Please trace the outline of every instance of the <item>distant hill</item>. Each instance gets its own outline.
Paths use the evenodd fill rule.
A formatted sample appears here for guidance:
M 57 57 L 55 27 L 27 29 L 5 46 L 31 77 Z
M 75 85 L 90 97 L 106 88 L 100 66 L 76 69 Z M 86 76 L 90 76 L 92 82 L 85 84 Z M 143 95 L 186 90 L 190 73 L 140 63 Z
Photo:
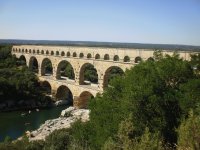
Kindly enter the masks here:
M 8 39 L 0 39 L 0 44 L 6 44 L 25 45 L 50 45 L 69 46 L 80 46 L 99 47 L 103 47 L 122 48 L 127 48 L 146 49 L 153 49 L 170 50 L 189 51 L 195 51 L 200 52 L 200 46 L 183 45 L 167 44 L 151 44 L 133 43 L 125 43 L 107 42 L 102 42 L 84 41 L 66 41 L 40 40 L 26 40 Z

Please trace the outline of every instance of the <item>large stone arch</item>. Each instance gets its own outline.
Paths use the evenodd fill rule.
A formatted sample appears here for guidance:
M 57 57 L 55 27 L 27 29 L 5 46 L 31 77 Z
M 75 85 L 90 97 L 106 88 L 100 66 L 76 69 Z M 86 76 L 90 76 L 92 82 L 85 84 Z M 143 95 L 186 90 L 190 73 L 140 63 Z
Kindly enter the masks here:
M 85 91 L 81 93 L 79 97 L 77 102 L 76 107 L 81 108 L 87 108 L 89 100 L 92 98 L 94 98 L 94 94 L 93 96 L 92 93 L 88 91 Z
M 53 75 L 53 66 L 52 62 L 49 58 L 45 58 L 42 60 L 41 67 L 41 74 L 42 76 L 47 75 Z
M 36 73 L 40 72 L 39 71 L 39 64 L 37 58 L 34 56 L 32 56 L 29 61 L 29 66 L 30 70 Z
M 56 75 L 56 79 L 61 79 L 61 75 L 63 75 L 61 73 L 62 69 L 68 65 L 71 65 L 67 67 L 71 67 L 72 71 L 72 72 L 69 73 L 71 74 L 70 77 L 67 78 L 72 79 L 74 80 L 75 76 L 74 71 L 74 69 L 72 65 L 69 61 L 65 60 L 61 60 L 58 64 L 57 66 Z
M 58 87 L 55 95 L 56 101 L 59 100 L 64 100 L 68 101 L 68 104 L 71 105 L 73 104 L 73 94 L 69 87 L 66 86 L 66 85 L 62 85 Z
M 124 74 L 124 72 L 123 68 L 122 68 L 118 66 L 109 66 L 111 67 L 107 68 L 104 74 L 103 81 L 103 88 L 104 88 L 108 87 L 109 79 L 110 71 L 111 73 L 112 69 L 118 69 L 119 70 L 119 74 Z
M 93 66 L 93 69 L 94 67 L 96 74 L 95 72 L 95 76 L 97 76 L 97 83 L 98 81 L 98 74 L 97 70 L 93 64 L 89 63 L 84 63 L 81 67 L 79 71 L 79 84 L 81 85 L 86 84 L 88 84 L 84 82 L 85 78 L 84 75 L 86 67 L 90 66 L 89 65 Z
M 48 95 L 48 96 L 52 94 L 52 87 L 50 83 L 51 82 L 49 82 L 45 80 L 43 81 L 41 81 L 40 84 L 41 90 L 44 94 Z
M 19 63 L 22 65 L 26 65 L 27 63 L 26 57 L 23 55 L 22 54 L 19 58 L 19 59 L 21 62 Z M 21 63 L 22 63 L 23 64 L 21 64 Z

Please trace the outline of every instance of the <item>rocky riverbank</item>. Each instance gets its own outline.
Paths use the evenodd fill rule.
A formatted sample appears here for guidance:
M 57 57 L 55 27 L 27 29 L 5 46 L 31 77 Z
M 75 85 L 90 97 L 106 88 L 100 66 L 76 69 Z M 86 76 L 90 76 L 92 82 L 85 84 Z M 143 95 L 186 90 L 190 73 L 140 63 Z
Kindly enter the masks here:
M 52 120 L 49 120 L 45 121 L 45 123 L 40 126 L 39 129 L 38 129 L 34 131 L 27 131 L 26 133 L 29 138 L 30 141 L 37 140 L 45 140 L 46 135 L 47 136 L 55 130 L 61 129 L 64 128 L 70 128 L 71 124 L 80 119 L 83 122 L 89 121 L 89 115 L 90 111 L 86 109 L 77 109 L 73 107 L 70 107 L 62 111 L 60 117 Z

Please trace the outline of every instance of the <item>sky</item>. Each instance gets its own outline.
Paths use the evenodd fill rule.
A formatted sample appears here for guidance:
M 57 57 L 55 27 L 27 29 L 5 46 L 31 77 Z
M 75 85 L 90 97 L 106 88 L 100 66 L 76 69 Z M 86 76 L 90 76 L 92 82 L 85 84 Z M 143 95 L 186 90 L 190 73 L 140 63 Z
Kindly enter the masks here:
M 19 39 L 42 40 L 58 40 L 83 41 L 119 42 L 134 43 L 174 44 L 196 45 L 200 47 L 200 0 L 0 0 L 0 39 Z

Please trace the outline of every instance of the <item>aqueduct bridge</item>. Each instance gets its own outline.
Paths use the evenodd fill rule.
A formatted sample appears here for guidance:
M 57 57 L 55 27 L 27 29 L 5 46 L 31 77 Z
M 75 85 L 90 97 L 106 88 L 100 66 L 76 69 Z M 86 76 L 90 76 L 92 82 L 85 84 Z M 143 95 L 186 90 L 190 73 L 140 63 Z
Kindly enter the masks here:
M 108 85 L 108 74 L 111 69 L 115 66 L 120 68 L 124 71 L 138 64 L 142 59 L 143 61 L 154 58 L 153 57 L 154 50 L 148 49 L 119 48 L 93 47 L 67 46 L 49 46 L 27 45 L 22 45 L 18 46 L 13 46 L 12 50 L 12 54 L 16 55 L 17 58 L 24 57 L 27 66 L 29 67 L 33 66 L 33 60 L 37 62 L 38 66 L 38 70 L 37 74 L 40 81 L 45 81 L 49 83 L 51 87 L 51 93 L 54 97 L 57 94 L 60 87 L 64 87 L 71 91 L 73 98 L 73 105 L 79 107 L 83 107 L 87 103 L 87 99 L 92 96 L 96 96 L 97 93 L 102 93 L 104 88 Z M 98 80 L 97 84 L 85 84 L 84 79 L 84 70 L 87 64 L 92 64 L 96 70 L 98 75 Z M 61 79 L 60 64 L 65 61 L 71 64 L 72 68 L 73 68 L 75 77 L 74 80 L 68 79 L 65 80 Z M 52 75 L 45 74 L 45 70 L 44 63 L 48 58 L 52 64 L 52 69 L 53 67 Z M 190 58 L 190 52 L 186 51 L 178 51 L 179 55 L 184 59 L 189 60 Z M 164 50 L 162 53 L 172 55 L 173 51 Z

